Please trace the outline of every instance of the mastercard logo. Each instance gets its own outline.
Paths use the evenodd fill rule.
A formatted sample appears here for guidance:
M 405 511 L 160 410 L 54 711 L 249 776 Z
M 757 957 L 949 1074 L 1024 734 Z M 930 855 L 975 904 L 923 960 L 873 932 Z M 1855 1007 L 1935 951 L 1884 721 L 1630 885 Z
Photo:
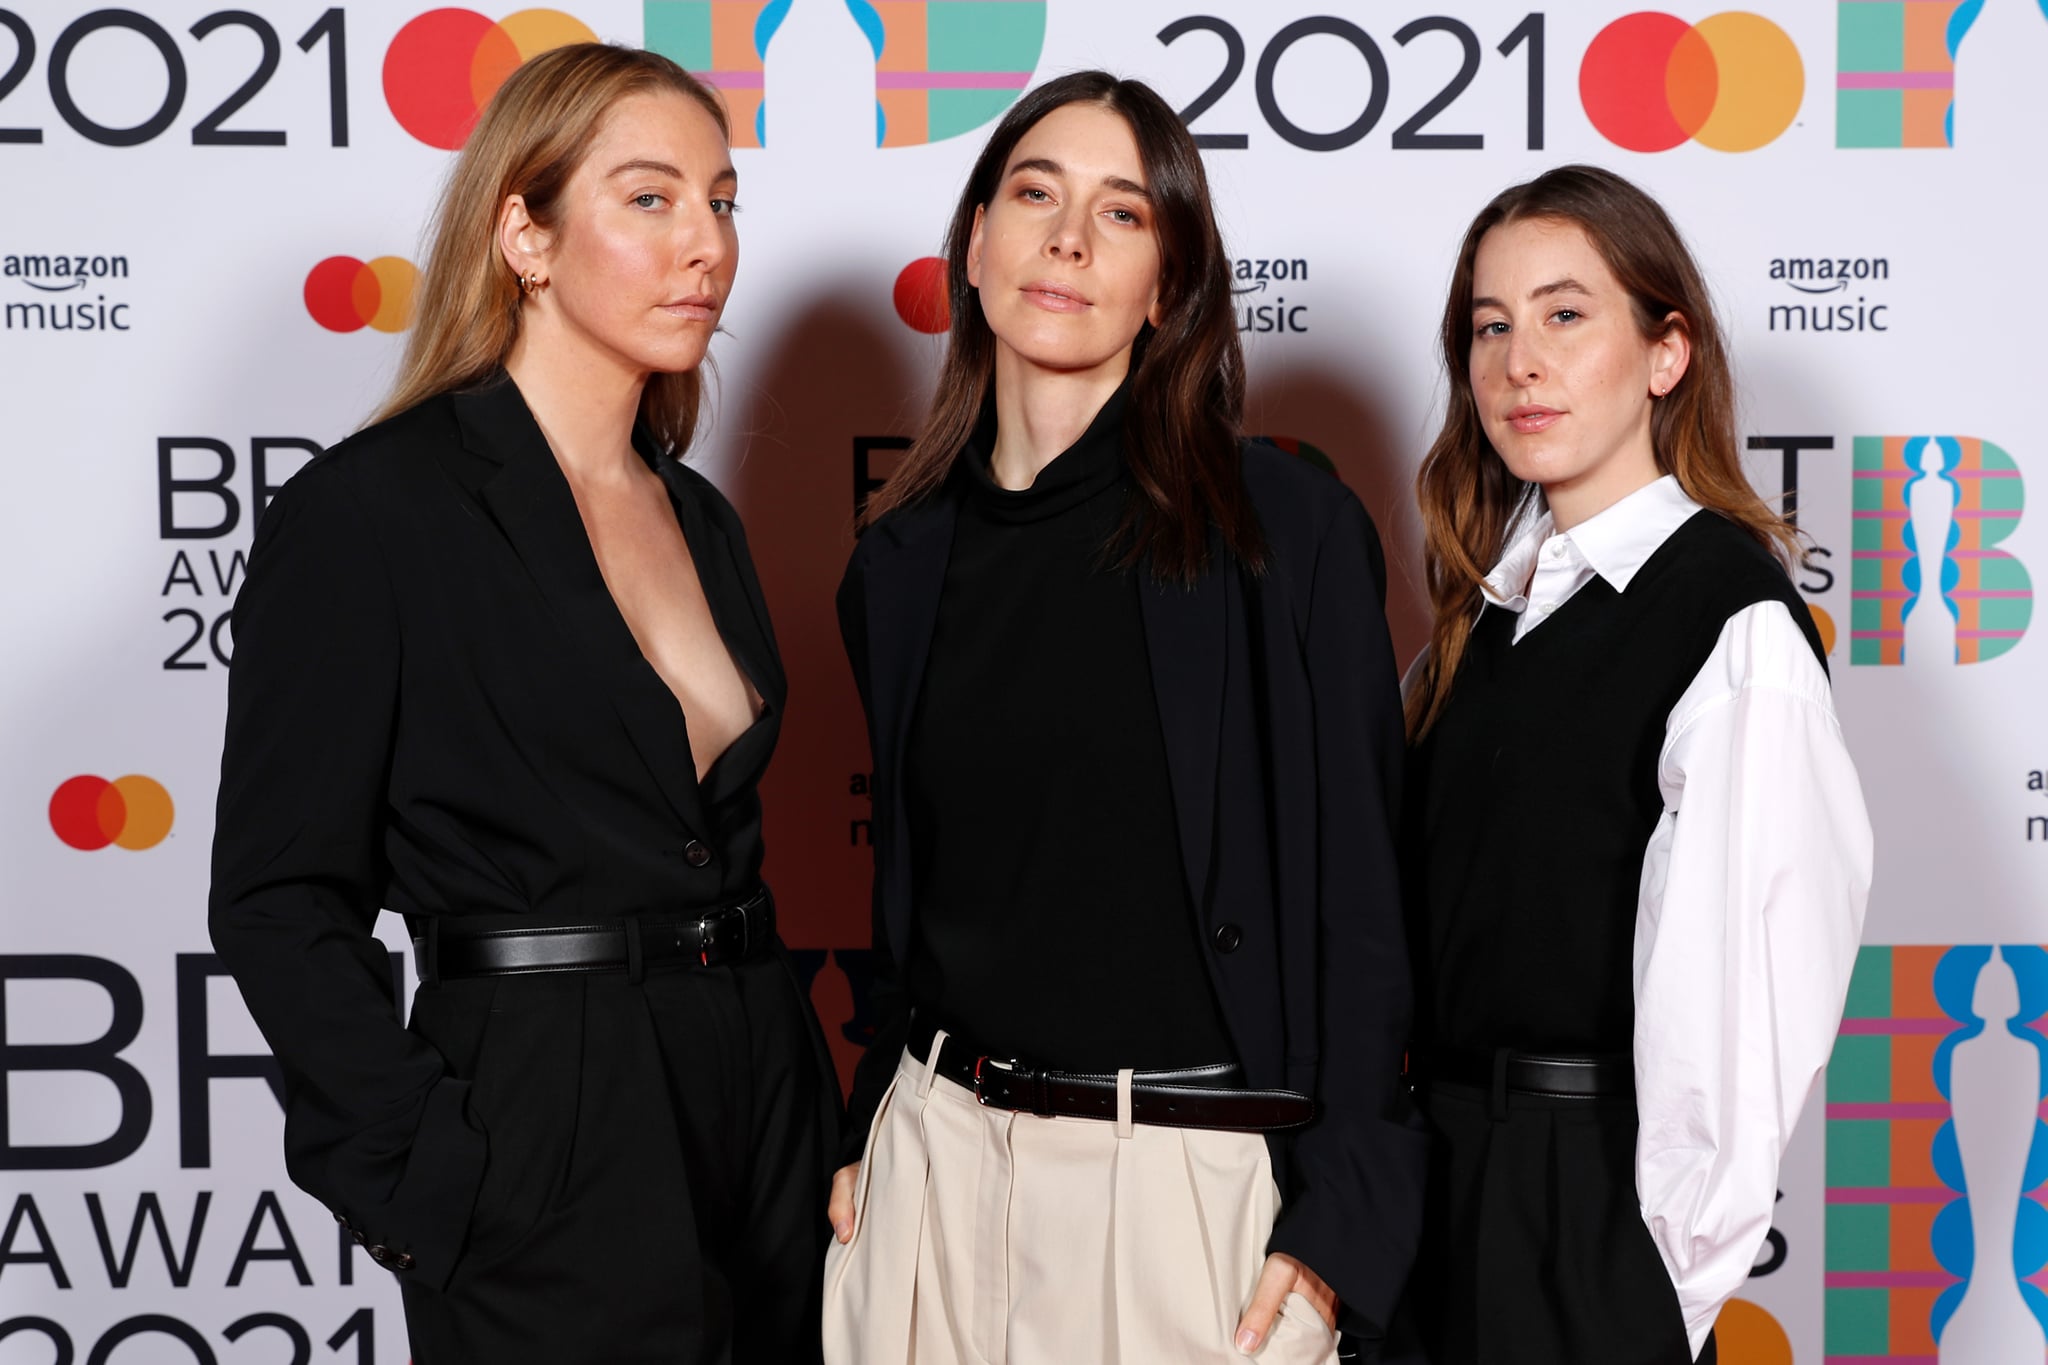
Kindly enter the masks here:
M 945 260 L 936 256 L 914 260 L 899 273 L 893 288 L 893 303 L 899 318 L 913 329 L 926 334 L 944 333 L 950 328 L 950 309 L 947 285 L 947 269 Z
M 53 831 L 67 846 L 93 852 L 112 844 L 131 851 L 156 847 L 170 832 L 175 816 L 174 802 L 165 788 L 150 777 L 130 774 L 110 781 L 94 776 L 76 776 L 63 783 L 51 797 L 48 814 Z
M 1580 70 L 1580 96 L 1588 118 L 1608 141 L 1634 152 L 1660 152 L 1690 140 L 1720 152 L 1746 152 L 1765 146 L 1784 132 L 1796 118 L 1804 93 L 1804 69 L 1798 51 L 1786 33 L 1770 20 L 1745 12 L 1722 13 L 1692 24 L 1665 13 L 1645 12 L 1624 16 L 1600 31 L 1586 51 Z
M 400 29 L 387 50 L 382 75 L 385 99 L 396 121 L 417 140 L 437 148 L 454 151 L 462 146 L 481 111 L 512 71 L 537 54 L 570 43 L 596 41 L 595 33 L 575 17 L 550 9 L 525 9 L 496 22 L 467 9 L 445 8 L 422 13 Z
M 304 304 L 315 321 L 332 332 L 352 332 L 366 326 L 388 334 L 403 331 L 410 325 L 418 271 L 408 260 L 390 255 L 365 262 L 348 256 L 334 256 L 321 261 L 309 272 L 304 285 Z

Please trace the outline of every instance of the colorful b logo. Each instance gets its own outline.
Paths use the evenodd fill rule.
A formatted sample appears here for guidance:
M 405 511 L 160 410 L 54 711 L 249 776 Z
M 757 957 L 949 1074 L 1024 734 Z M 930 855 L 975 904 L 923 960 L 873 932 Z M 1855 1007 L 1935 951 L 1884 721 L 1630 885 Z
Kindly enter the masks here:
M 402 27 L 387 50 L 382 73 L 386 101 L 395 119 L 417 140 L 440 149 L 457 150 L 463 145 L 481 110 L 513 70 L 538 53 L 574 42 L 595 41 L 595 33 L 574 17 L 549 9 L 523 10 L 495 23 L 474 11 L 446 7 L 422 14 Z
M 1900 666 L 1915 661 L 1912 640 L 1956 663 L 1979 663 L 2009 652 L 2023 637 L 2030 620 L 2033 595 L 2029 575 L 2018 559 L 1994 547 L 2016 530 L 2025 504 L 2021 472 L 2008 454 L 1989 441 L 1955 436 L 1855 437 L 1854 466 L 1851 663 Z
M 1758 15 L 1740 12 L 1717 13 L 1694 26 L 1665 13 L 1647 12 L 1626 15 L 1604 28 L 1587 48 L 1580 70 L 1580 96 L 1589 120 L 1610 142 L 1638 153 L 1664 151 L 1690 139 L 1716 151 L 1743 152 L 1766 146 L 1786 130 L 1797 116 L 1804 91 L 1803 65 L 1797 49 L 1782 29 Z
M 352 257 L 336 256 L 321 261 L 307 276 L 304 287 L 304 299 L 308 312 L 318 324 L 334 332 L 352 332 L 366 325 L 381 332 L 396 333 L 409 327 L 418 272 L 409 261 L 391 255 L 364 262 Z
M 131 851 L 155 847 L 169 834 L 174 818 L 174 803 L 164 787 L 149 777 L 131 774 L 111 781 L 82 774 L 63 783 L 51 797 L 48 817 L 54 832 L 69 847 L 86 851 L 99 850 L 112 844 Z

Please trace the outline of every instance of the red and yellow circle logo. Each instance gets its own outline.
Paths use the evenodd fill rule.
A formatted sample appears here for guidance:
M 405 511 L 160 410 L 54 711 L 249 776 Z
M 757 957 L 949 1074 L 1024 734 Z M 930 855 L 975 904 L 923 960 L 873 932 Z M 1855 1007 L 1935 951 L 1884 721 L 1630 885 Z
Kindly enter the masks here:
M 1738 153 L 1763 147 L 1781 135 L 1795 120 L 1804 94 L 1803 63 L 1788 34 L 1766 18 L 1745 12 L 1726 12 L 1691 24 L 1665 13 L 1645 12 L 1624 16 L 1600 31 L 1586 51 L 1580 70 L 1580 98 L 1590 122 L 1611 142 L 1631 151 L 1654 152 L 1670 149 L 1689 139 L 1715 150 Z
M 496 22 L 467 9 L 447 8 L 426 12 L 401 27 L 387 51 L 381 75 L 387 104 L 396 120 L 418 141 L 446 150 L 459 150 L 487 102 L 513 70 L 538 53 L 571 43 L 596 41 L 596 35 L 577 18 L 551 9 L 525 9 Z
M 947 285 L 947 266 L 944 258 L 926 257 L 910 262 L 899 274 L 893 286 L 893 303 L 900 320 L 913 329 L 926 334 L 944 333 L 950 328 L 950 309 Z
M 309 272 L 304 285 L 304 304 L 315 321 L 332 332 L 353 332 L 365 326 L 387 333 L 403 332 L 410 324 L 418 272 L 411 262 L 396 256 L 381 257 L 365 262 L 349 256 L 334 256 L 321 261 Z
M 86 851 L 100 850 L 111 844 L 134 851 L 155 847 L 169 834 L 175 817 L 174 803 L 164 786 L 149 777 L 132 774 L 110 781 L 86 774 L 66 780 L 54 793 L 49 804 L 49 818 L 54 832 L 67 846 Z

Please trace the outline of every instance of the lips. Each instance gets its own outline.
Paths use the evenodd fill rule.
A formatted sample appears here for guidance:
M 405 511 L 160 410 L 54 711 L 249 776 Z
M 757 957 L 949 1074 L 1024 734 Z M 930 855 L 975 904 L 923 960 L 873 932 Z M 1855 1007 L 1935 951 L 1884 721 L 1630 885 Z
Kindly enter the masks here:
M 674 316 L 689 320 L 710 321 L 717 317 L 719 310 L 719 301 L 715 296 L 707 294 L 696 294 L 673 300 L 661 305 L 662 310 Z
M 1022 287 L 1020 291 L 1029 301 L 1046 310 L 1056 312 L 1080 312 L 1092 307 L 1091 301 L 1071 287 L 1056 281 L 1042 280 L 1032 282 Z
M 1565 414 L 1563 410 L 1554 409 L 1544 405 L 1521 405 L 1511 410 L 1507 415 L 1508 422 L 1518 433 L 1531 434 L 1543 431 L 1553 425 Z

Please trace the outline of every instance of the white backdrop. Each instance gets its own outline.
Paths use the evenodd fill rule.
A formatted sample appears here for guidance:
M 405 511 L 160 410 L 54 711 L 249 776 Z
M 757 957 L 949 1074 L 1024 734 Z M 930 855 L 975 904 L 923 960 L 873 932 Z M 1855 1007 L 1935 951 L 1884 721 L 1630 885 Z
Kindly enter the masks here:
M 2048 715 L 2029 575 L 2048 565 L 2048 513 L 2026 497 L 2047 473 L 2034 276 L 2047 198 L 2048 14 L 2036 0 L 1755 0 L 1755 14 L 1635 16 L 1620 1 L 1345 1 L 579 0 L 571 16 L 435 13 L 389 3 L 267 6 L 263 17 L 171 0 L 106 11 L 68 0 L 0 8 L 0 622 L 0 1081 L 0 1365 L 406 1359 L 396 1292 L 285 1179 L 261 1041 L 209 953 L 203 907 L 234 588 L 262 491 L 363 420 L 393 373 L 420 228 L 479 80 L 535 44 L 580 33 L 664 47 L 727 86 L 742 128 L 742 270 L 720 341 L 717 416 L 695 458 L 745 514 L 794 682 L 785 743 L 767 787 L 771 875 L 842 1064 L 852 1055 L 867 895 L 865 748 L 829 610 L 862 477 L 881 476 L 926 398 L 938 347 L 900 312 L 990 118 L 1024 81 L 1096 64 L 1150 81 L 1220 141 L 1206 154 L 1245 293 L 1254 430 L 1310 444 L 1365 496 L 1397 559 L 1390 608 L 1404 659 L 1424 634 L 1410 477 L 1441 408 L 1432 334 L 1461 228 L 1495 189 L 1568 159 L 1608 164 L 1656 192 L 1696 245 L 1736 343 L 1758 487 L 1783 492 L 1796 436 L 1798 516 L 1823 553 L 1800 584 L 1828 621 L 1839 708 L 1868 791 L 1880 844 L 1865 956 L 1827 1097 L 1809 1107 L 1785 1170 L 1774 1241 L 1721 1332 L 1726 1361 L 2041 1361 L 2048 1310 L 2048 1130 L 2040 1100 L 2048 931 Z

